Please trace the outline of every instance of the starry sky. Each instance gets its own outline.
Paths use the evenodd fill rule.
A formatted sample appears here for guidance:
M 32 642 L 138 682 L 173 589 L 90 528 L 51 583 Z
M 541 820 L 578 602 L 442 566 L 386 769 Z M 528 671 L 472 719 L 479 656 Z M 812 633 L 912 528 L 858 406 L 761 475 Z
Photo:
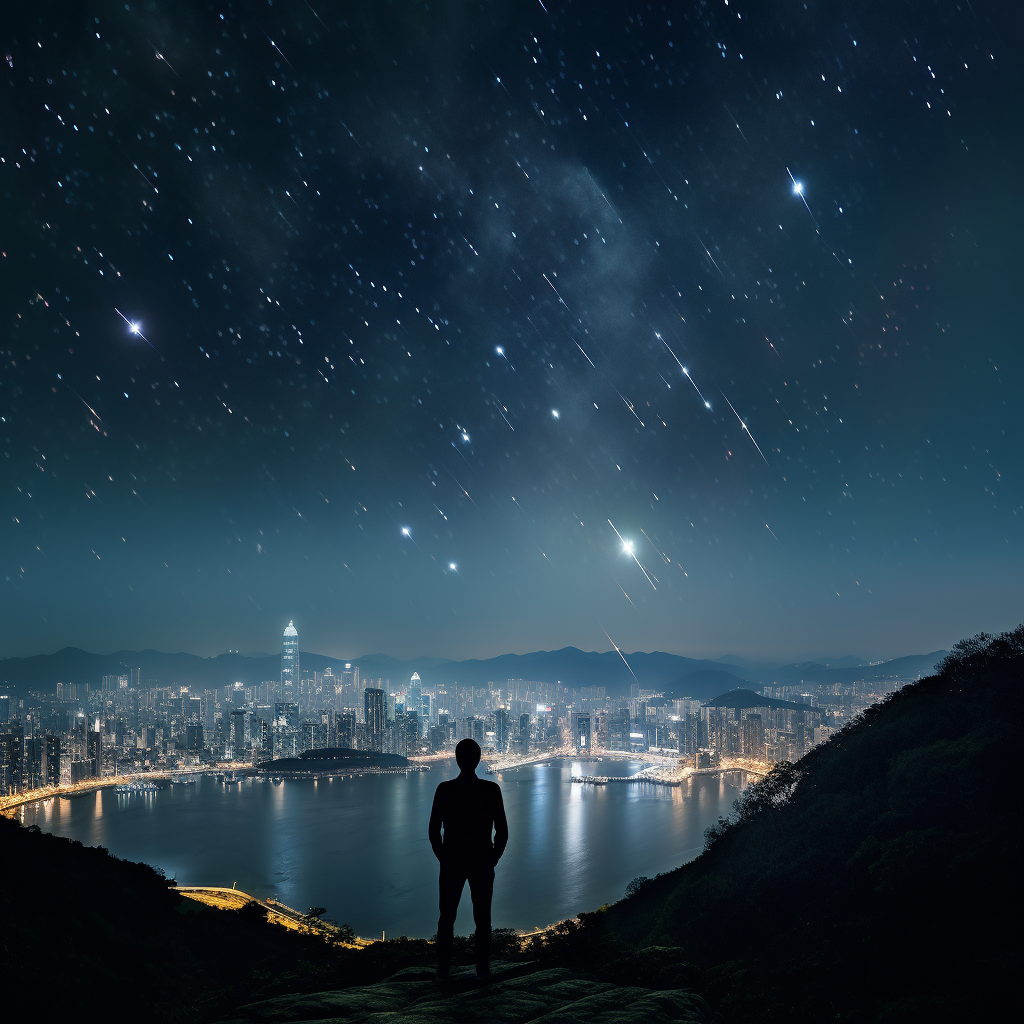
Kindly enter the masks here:
M 70 644 L 92 650 L 276 651 L 286 621 L 295 619 L 305 651 L 473 657 L 567 646 L 798 659 L 822 654 L 885 657 L 946 647 L 967 633 L 1015 626 L 1024 606 L 1020 295 L 1021 21 L 1014 5 L 975 0 L 895 3 L 402 2 L 229 1 L 23 4 L 5 14 L 0 144 L 2 325 L 0 357 L 0 656 L 41 654 Z

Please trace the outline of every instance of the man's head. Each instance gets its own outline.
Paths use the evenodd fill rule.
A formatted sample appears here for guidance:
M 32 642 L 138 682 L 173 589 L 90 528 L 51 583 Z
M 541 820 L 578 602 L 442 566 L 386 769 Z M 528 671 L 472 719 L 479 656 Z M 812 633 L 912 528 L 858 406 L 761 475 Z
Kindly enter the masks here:
M 474 772 L 481 758 L 481 750 L 479 746 L 474 740 L 467 738 L 460 741 L 455 748 L 455 757 L 461 772 L 470 773 Z

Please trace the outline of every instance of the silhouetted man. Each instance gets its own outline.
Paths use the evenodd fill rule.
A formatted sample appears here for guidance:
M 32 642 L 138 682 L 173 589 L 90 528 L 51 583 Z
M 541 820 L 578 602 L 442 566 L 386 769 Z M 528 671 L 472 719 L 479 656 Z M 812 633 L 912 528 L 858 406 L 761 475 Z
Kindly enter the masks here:
M 428 832 L 431 846 L 440 864 L 439 891 L 439 916 L 437 939 L 438 977 L 443 980 L 449 976 L 455 920 L 464 885 L 468 879 L 472 899 L 475 925 L 475 959 L 478 976 L 490 974 L 491 908 L 495 867 L 508 842 L 508 831 L 501 791 L 498 784 L 477 778 L 475 771 L 481 756 L 480 746 L 469 738 L 457 743 L 455 754 L 460 773 L 458 778 L 440 783 L 436 790 L 431 812 Z

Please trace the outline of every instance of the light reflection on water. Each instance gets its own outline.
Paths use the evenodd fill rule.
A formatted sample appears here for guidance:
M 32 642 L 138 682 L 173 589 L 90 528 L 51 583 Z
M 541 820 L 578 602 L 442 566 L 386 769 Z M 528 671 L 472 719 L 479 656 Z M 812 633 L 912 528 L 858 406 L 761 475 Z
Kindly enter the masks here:
M 436 865 L 425 834 L 434 787 L 456 770 L 443 762 L 429 772 L 314 781 L 249 781 L 231 786 L 210 778 L 153 792 L 118 794 L 108 789 L 74 799 L 51 799 L 25 809 L 23 821 L 94 846 L 103 845 L 118 857 L 150 863 L 185 885 L 233 885 L 260 897 L 271 895 L 292 907 L 328 906 L 327 917 L 351 924 L 359 934 L 432 935 L 436 930 Z M 576 775 L 630 775 L 643 766 L 635 762 L 587 759 L 531 765 L 499 775 L 510 826 L 510 843 L 496 874 L 494 925 L 532 929 L 617 900 L 633 877 L 668 871 L 700 853 L 704 830 L 729 811 L 745 780 L 741 773 L 695 777 L 679 788 L 629 782 L 595 786 L 569 782 Z M 467 891 L 457 922 L 460 933 L 473 930 Z

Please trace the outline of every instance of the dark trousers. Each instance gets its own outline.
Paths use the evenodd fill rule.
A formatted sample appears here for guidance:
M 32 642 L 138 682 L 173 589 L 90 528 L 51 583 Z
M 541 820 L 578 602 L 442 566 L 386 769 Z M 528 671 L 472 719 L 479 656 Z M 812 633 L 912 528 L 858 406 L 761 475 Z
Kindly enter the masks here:
M 448 974 L 452 952 L 456 915 L 465 884 L 468 880 L 472 899 L 475 927 L 475 960 L 478 971 L 489 969 L 491 934 L 491 907 L 494 879 L 494 869 L 489 864 L 479 865 L 450 863 L 441 865 L 439 880 L 439 918 L 437 936 L 438 973 L 444 976 Z

